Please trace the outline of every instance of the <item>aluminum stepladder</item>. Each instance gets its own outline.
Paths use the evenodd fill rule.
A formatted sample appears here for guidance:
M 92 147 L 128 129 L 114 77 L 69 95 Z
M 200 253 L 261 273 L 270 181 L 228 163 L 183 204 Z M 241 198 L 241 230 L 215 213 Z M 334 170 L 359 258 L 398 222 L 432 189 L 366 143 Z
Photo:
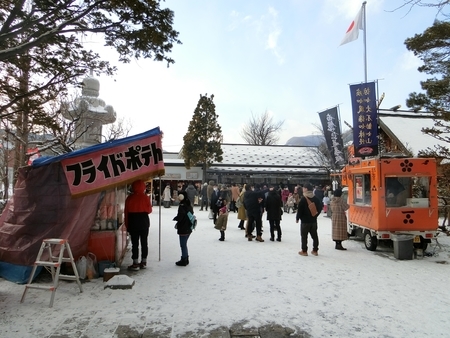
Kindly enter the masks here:
M 60 280 L 74 280 L 78 285 L 81 293 L 83 292 L 82 287 L 72 253 L 69 243 L 67 239 L 44 239 L 43 241 L 32 270 L 28 283 L 26 285 L 20 302 L 22 303 L 25 298 L 28 288 L 48 290 L 52 291 L 50 303 L 51 308 L 53 305 L 55 294 L 57 288 Z M 52 277 L 53 285 L 48 286 L 42 285 L 34 285 L 32 282 L 34 275 L 38 266 L 42 266 L 50 270 Z M 63 275 L 59 273 L 63 262 L 70 262 L 74 271 L 74 275 Z M 48 261 L 42 261 L 41 258 L 46 249 L 48 253 Z M 57 246 L 60 246 L 59 255 L 54 257 L 52 250 L 57 248 Z M 64 257 L 65 250 L 67 251 L 68 257 Z

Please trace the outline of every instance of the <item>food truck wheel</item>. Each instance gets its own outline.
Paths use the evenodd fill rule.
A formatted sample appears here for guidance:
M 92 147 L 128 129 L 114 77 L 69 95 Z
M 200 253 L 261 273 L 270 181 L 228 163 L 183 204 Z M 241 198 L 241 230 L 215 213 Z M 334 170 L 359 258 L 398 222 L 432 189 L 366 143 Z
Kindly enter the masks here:
M 415 249 L 422 249 L 424 252 L 427 248 L 428 244 L 427 240 L 425 240 L 421 235 L 420 238 L 420 243 L 413 243 Z
M 375 251 L 377 247 L 378 241 L 376 236 L 372 236 L 370 232 L 371 231 L 366 230 L 364 236 L 364 242 L 367 250 L 371 251 Z

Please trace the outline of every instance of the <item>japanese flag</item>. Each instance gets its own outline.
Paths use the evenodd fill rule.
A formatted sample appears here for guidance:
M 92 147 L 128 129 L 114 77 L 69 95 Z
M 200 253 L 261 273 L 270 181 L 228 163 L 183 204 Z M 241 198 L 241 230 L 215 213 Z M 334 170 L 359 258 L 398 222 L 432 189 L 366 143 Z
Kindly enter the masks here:
M 342 45 L 353 41 L 357 39 L 359 35 L 359 30 L 364 30 L 362 16 L 363 11 L 363 7 L 362 6 L 354 20 L 352 21 L 340 45 Z

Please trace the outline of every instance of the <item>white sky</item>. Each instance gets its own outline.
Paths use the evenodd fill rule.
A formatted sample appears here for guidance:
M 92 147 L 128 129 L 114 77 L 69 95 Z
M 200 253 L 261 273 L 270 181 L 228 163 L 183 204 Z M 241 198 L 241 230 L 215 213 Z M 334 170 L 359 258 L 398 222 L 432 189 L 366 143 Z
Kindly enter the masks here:
M 136 134 L 160 125 L 164 133 L 163 147 L 167 150 L 178 152 L 201 93 L 213 94 L 225 143 L 245 143 L 238 133 L 253 114 L 259 115 L 268 110 L 276 121 L 285 120 L 279 143 L 284 145 L 289 138 L 318 132 L 312 124 L 321 124 L 317 113 L 339 104 L 342 119 L 352 124 L 349 84 L 364 82 L 363 43 L 362 30 L 357 41 L 338 46 L 362 4 L 361 0 L 318 0 L 314 1 L 294 0 L 285 1 L 265 0 L 230 1 L 194 0 L 167 0 L 161 3 L 175 12 L 174 26 L 183 44 L 174 46 L 171 56 L 176 62 L 168 69 L 165 64 L 143 59 L 126 65 L 119 64 L 114 53 L 108 50 L 110 60 L 119 66 L 119 73 L 113 78 L 101 77 L 100 97 L 113 106 L 120 117 L 126 118 L 133 125 L 131 134 Z M 405 0 L 368 0 L 367 5 L 367 33 L 368 81 L 379 80 L 379 92 L 387 94 L 381 108 L 389 108 L 401 103 L 405 109 L 405 100 L 410 92 L 420 91 L 419 81 L 426 78 L 417 71 L 420 62 L 404 45 L 405 39 L 423 31 L 432 24 L 436 17 L 436 9 L 414 7 L 410 12 L 405 8 L 396 10 Z
M 393 249 L 379 246 L 375 252 L 366 250 L 362 241 L 351 240 L 342 242 L 347 251 L 335 251 L 331 236 L 331 220 L 319 215 L 319 256 L 299 257 L 300 244 L 299 225 L 295 223 L 295 215 L 285 213 L 281 224 L 283 232 L 282 242 L 269 242 L 269 223 L 263 218 L 265 243 L 248 242 L 238 225 L 236 214 L 230 213 L 225 242 L 218 241 L 220 235 L 204 212 L 195 207 L 198 223 L 197 228 L 188 241 L 190 264 L 186 267 L 178 267 L 173 263 L 181 258 L 178 237 L 172 220 L 177 208 L 161 209 L 161 258 L 159 262 L 158 208 L 151 215 L 148 269 L 136 272 L 128 272 L 125 267 L 132 262 L 128 251 L 121 272 L 136 280 L 132 290 L 117 290 L 105 289 L 101 277 L 84 283 L 82 294 L 74 282 L 62 281 L 56 293 L 53 308 L 49 308 L 50 291 L 29 289 L 24 303 L 19 302 L 25 287 L 0 278 L 0 338 L 61 337 L 97 337 L 112 338 L 119 325 L 129 325 L 141 334 L 150 329 L 169 332 L 162 337 L 177 337 L 185 331 L 212 330 L 220 326 L 230 327 L 239 321 L 252 328 L 273 322 L 295 329 L 303 330 L 314 338 L 325 337 L 448 337 L 450 326 L 448 315 L 450 296 L 448 289 L 450 237 L 438 238 L 443 249 L 435 248 L 438 256 L 411 260 L 398 260 L 394 258 Z M 430 245 L 427 251 L 433 252 L 435 245 Z M 309 252 L 313 243 L 309 240 Z

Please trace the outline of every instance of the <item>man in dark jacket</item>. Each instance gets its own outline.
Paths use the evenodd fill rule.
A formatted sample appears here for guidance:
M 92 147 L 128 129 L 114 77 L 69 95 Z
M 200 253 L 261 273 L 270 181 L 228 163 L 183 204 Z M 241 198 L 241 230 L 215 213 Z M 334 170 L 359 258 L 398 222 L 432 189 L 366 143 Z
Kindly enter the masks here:
M 312 255 L 317 256 L 318 254 L 318 249 L 319 241 L 317 231 L 317 218 L 321 211 L 323 207 L 323 203 L 313 193 L 314 187 L 308 183 L 303 186 L 303 196 L 300 201 L 298 207 L 296 218 L 296 224 L 301 220 L 300 232 L 301 234 L 301 250 L 298 255 L 307 256 L 308 254 L 307 252 L 308 248 L 307 244 L 308 242 L 308 234 L 310 234 L 313 240 L 313 249 L 311 252 Z
M 255 224 L 257 234 L 256 241 L 263 242 L 262 235 L 262 217 L 264 197 L 264 193 L 260 190 L 258 186 L 253 187 L 253 189 L 247 192 L 244 197 L 244 205 L 247 212 L 248 224 L 247 235 L 248 241 L 252 241 L 252 232 Z
M 274 235 L 275 229 L 277 232 L 277 241 L 281 241 L 282 232 L 280 224 L 282 212 L 283 204 L 279 193 L 275 190 L 273 184 L 267 194 L 265 201 L 265 209 L 267 213 L 267 219 L 270 225 L 270 235 L 271 233 L 270 241 L 274 241 Z

